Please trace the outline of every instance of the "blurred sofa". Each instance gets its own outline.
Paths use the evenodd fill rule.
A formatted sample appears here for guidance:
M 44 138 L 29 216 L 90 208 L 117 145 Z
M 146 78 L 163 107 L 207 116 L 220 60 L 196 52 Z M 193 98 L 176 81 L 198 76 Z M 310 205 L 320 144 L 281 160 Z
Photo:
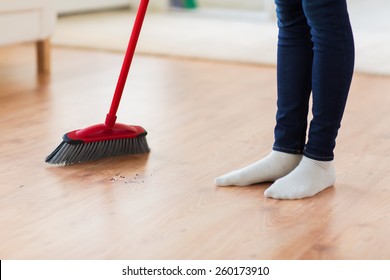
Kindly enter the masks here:
M 51 52 L 50 36 L 54 33 L 56 20 L 57 17 L 54 5 L 52 0 L 0 0 L 0 46 L 10 45 L 20 43 L 29 42 L 33 42 L 36 44 L 37 54 L 37 68 L 39 73 L 50 73 L 50 50 Z

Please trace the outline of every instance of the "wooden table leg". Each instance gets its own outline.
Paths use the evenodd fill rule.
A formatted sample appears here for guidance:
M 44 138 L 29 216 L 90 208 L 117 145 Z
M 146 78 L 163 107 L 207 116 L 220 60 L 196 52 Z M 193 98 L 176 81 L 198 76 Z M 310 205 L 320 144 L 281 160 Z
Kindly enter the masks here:
M 37 65 L 38 73 L 41 74 L 46 74 L 50 73 L 51 66 L 50 55 L 51 47 L 50 38 L 48 38 L 43 40 L 37 41 L 36 45 L 37 53 Z

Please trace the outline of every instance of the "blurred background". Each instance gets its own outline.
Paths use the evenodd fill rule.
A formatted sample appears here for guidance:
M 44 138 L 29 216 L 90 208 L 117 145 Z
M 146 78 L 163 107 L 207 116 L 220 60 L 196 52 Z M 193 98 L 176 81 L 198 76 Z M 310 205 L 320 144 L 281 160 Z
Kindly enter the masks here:
M 207 59 L 260 64 L 274 65 L 276 61 L 276 47 L 277 33 L 275 11 L 275 6 L 273 0 L 151 0 L 149 6 L 137 52 L 145 54 L 185 57 L 199 59 Z M 135 0 L 56 0 L 56 7 L 59 18 L 53 40 L 53 45 L 98 49 L 112 51 L 123 51 L 126 46 L 134 17 L 139 1 Z M 366 73 L 384 75 L 390 75 L 390 23 L 387 19 L 390 15 L 390 1 L 386 0 L 350 0 L 348 4 L 356 41 L 356 71 Z

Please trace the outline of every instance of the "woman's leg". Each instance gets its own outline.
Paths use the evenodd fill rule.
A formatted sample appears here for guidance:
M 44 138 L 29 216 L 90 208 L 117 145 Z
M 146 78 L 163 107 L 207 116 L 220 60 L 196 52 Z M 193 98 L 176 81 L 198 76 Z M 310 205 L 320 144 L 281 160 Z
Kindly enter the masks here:
M 277 66 L 278 96 L 277 124 L 275 128 L 275 141 L 273 151 L 266 157 L 252 164 L 245 167 L 226 174 L 215 179 L 215 184 L 222 186 L 233 185 L 249 185 L 254 183 L 274 181 L 290 173 L 299 163 L 302 157 L 305 141 L 307 123 L 308 103 L 311 90 L 311 79 L 313 52 L 309 26 L 303 11 L 302 0 L 276 0 L 279 32 L 278 37 L 278 62 Z
M 347 10 L 346 0 L 317 0 L 315 1 L 303 0 L 304 8 L 309 23 L 314 44 L 314 54 L 312 80 L 313 102 L 313 119 L 310 124 L 309 137 L 304 153 L 308 157 L 317 160 L 329 161 L 334 159 L 333 151 L 335 147 L 335 142 L 343 115 L 352 78 L 354 65 L 354 44 L 352 31 Z
M 278 38 L 277 63 L 277 105 L 276 124 L 274 132 L 275 139 L 273 150 L 287 153 L 298 154 L 302 154 L 303 152 L 306 140 L 307 120 L 309 104 L 309 99 L 312 87 L 313 44 L 311 40 L 310 28 L 302 6 L 302 0 L 275 0 L 279 31 Z
M 268 197 L 283 199 L 296 199 L 314 195 L 335 183 L 335 174 L 333 162 L 335 143 L 343 114 L 352 78 L 354 63 L 354 42 L 345 0 L 302 0 L 303 6 L 311 31 L 312 40 L 314 44 L 313 70 L 312 72 L 313 118 L 310 124 L 308 141 L 304 149 L 304 157 L 296 169 L 286 176 L 275 182 L 264 194 Z

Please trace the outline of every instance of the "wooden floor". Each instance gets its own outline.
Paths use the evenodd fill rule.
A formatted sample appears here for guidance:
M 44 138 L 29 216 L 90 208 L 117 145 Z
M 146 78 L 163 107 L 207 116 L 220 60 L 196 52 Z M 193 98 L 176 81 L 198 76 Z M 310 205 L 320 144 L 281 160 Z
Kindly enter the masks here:
M 62 135 L 68 131 L 103 122 L 109 106 L 122 60 L 122 54 L 54 48 L 52 76 L 36 76 L 33 44 L 0 48 L 0 255 L 0 259 L 390 259 L 390 77 L 355 75 L 336 151 L 337 184 L 313 198 L 294 201 L 281 201 L 264 198 L 263 192 L 270 184 L 263 184 L 246 187 L 215 187 L 213 181 L 214 177 L 257 160 L 268 153 L 272 144 L 275 109 L 275 68 L 139 56 L 135 58 L 118 116 L 120 122 L 142 125 L 149 133 L 147 137 L 151 150 L 151 154 L 123 157 L 64 167 L 47 165 L 43 160 L 61 141 Z

